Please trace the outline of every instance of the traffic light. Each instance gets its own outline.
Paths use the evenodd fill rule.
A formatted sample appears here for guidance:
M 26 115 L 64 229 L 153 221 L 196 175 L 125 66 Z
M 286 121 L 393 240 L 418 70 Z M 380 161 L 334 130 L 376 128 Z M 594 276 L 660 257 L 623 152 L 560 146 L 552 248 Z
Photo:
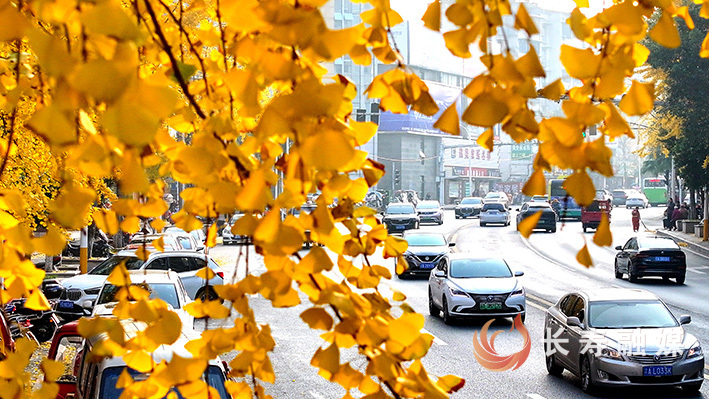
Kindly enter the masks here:
M 398 169 L 394 169 L 394 180 L 397 185 L 400 181 L 400 170 Z

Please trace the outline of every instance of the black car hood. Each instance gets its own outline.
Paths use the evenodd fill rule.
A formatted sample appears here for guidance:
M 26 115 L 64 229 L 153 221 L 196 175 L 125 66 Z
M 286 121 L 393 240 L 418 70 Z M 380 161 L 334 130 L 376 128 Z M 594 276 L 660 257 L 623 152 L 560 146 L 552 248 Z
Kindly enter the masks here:
M 448 252 L 448 246 L 409 246 L 406 252 L 412 254 L 419 256 L 424 255 L 437 255 L 444 254 Z

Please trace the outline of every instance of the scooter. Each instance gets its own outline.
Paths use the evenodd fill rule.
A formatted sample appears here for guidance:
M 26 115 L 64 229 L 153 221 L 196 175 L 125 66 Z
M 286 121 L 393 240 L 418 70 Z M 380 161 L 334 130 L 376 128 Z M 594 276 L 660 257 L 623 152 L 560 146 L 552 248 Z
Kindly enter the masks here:
M 110 256 L 112 252 L 113 248 L 103 237 L 97 235 L 92 244 L 92 249 L 91 253 L 92 257 L 97 257 L 101 258 Z M 79 257 L 80 255 L 80 241 L 78 240 L 68 241 L 67 245 L 62 253 L 64 256 Z
M 52 310 L 40 311 L 26 308 L 24 305 L 26 299 L 12 300 L 6 306 L 5 311 L 8 317 L 8 321 L 12 324 L 17 324 L 17 327 L 20 331 L 14 331 L 13 334 L 17 333 L 21 334 L 22 329 L 29 329 L 39 342 L 44 342 L 50 340 L 60 323 L 58 316 Z

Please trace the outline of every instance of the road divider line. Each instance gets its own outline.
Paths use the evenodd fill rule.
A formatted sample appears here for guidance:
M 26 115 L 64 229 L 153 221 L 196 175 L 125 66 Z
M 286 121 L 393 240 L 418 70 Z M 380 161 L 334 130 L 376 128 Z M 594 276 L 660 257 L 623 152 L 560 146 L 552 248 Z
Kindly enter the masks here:
M 421 332 L 429 334 L 433 336 L 433 342 L 439 345 L 443 346 L 448 345 L 446 342 L 439 338 L 434 334 L 427 330 L 428 329 L 423 328 L 422 330 L 421 328 Z
M 538 304 L 531 301 L 527 301 L 527 303 L 528 305 L 538 309 L 542 311 L 546 311 L 548 309 L 543 306 Z
M 554 305 L 554 303 L 545 299 L 541 298 L 531 294 L 527 293 L 527 298 L 530 298 L 538 302 L 541 302 L 542 304 L 546 304 L 550 306 Z
M 538 394 L 532 393 L 527 393 L 526 396 L 531 399 L 546 399 L 546 398 Z
M 698 274 L 707 274 L 704 272 L 699 270 L 695 270 L 691 268 L 690 268 L 685 269 L 689 272 L 695 273 Z
M 527 238 L 520 236 L 522 240 L 526 247 L 538 256 L 547 261 L 558 266 L 562 267 L 566 267 L 566 265 L 551 258 L 544 254 L 540 251 L 533 247 Z

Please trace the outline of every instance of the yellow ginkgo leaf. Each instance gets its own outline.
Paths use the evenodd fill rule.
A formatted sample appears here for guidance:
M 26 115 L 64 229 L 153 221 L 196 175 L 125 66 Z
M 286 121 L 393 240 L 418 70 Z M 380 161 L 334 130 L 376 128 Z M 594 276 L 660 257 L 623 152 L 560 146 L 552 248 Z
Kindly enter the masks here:
M 46 107 L 38 109 L 32 117 L 25 125 L 52 145 L 59 145 L 71 143 L 77 140 L 77 132 L 72 120 L 68 114 L 55 105 L 51 105 Z
M 209 267 L 205 267 L 195 272 L 195 276 L 206 280 L 210 280 L 216 276 L 215 272 Z
M 212 248 L 212 247 L 216 246 L 217 230 L 217 225 L 216 223 L 212 223 L 209 228 L 207 232 L 205 243 L 205 246 Z
M 93 218 L 98 228 L 102 231 L 109 235 L 113 235 L 117 233 L 119 224 L 116 214 L 113 210 L 101 209 L 93 214 Z
M 326 349 L 318 348 L 312 358 L 310 364 L 320 370 L 320 374 L 324 372 L 328 374 L 326 378 L 336 373 L 339 369 L 340 364 L 339 361 L 339 349 L 336 344 L 332 344 Z
M 633 116 L 642 115 L 652 110 L 654 103 L 654 85 L 652 82 L 648 83 L 641 83 L 634 80 L 627 94 L 622 99 L 619 104 L 620 109 L 628 115 Z
M 400 291 L 396 290 L 397 289 L 392 289 L 393 293 L 392 299 L 396 301 L 403 301 L 406 299 L 406 295 Z
M 106 281 L 116 286 L 130 286 L 131 282 L 130 276 L 125 265 L 125 260 L 116 266 L 111 272 L 108 277 Z
M 150 224 L 156 232 L 160 232 L 164 230 L 165 224 L 165 220 L 158 218 L 151 220 Z
M 574 0 L 574 1 L 579 8 L 587 8 L 589 7 L 589 3 L 588 0 Z
M 311 329 L 319 329 L 329 331 L 333 325 L 333 321 L 332 317 L 325 309 L 317 307 L 313 307 L 303 312 L 300 316 L 303 321 L 308 324 Z
M 73 186 L 65 188 L 60 194 L 49 206 L 52 218 L 66 228 L 78 229 L 84 226 L 84 218 L 89 211 L 91 205 L 95 198 L 96 194 L 92 189 L 83 187 Z
M 601 221 L 593 237 L 593 241 L 596 245 L 601 246 L 612 246 L 612 234 L 610 228 L 610 222 L 607 213 L 603 212 L 602 215 Z
M 562 79 L 557 79 L 539 91 L 539 95 L 543 97 L 554 101 L 558 101 L 565 92 L 565 89 L 561 80 Z
M 575 36 L 580 40 L 586 40 L 592 33 L 592 28 L 589 26 L 588 21 L 584 14 L 576 7 L 572 12 L 570 17 L 567 21 L 570 27 Z
M 539 211 L 525 218 L 517 225 L 517 229 L 523 237 L 528 238 L 531 234 L 533 230 L 537 225 L 543 211 Z
M 397 237 L 391 236 L 387 236 L 384 249 L 384 258 L 396 257 L 404 253 L 408 247 L 407 241 Z
M 663 11 L 660 18 L 649 33 L 650 38 L 662 46 L 669 48 L 676 48 L 680 46 L 681 40 L 676 26 L 672 18 L 667 11 Z
M 467 123 L 478 126 L 486 127 L 490 127 L 502 121 L 507 116 L 509 109 L 506 103 L 499 101 L 492 96 L 483 94 L 475 98 L 463 113 L 462 118 Z
M 464 386 L 465 380 L 460 377 L 452 375 L 448 375 L 437 378 L 436 385 L 446 392 L 451 393 L 457 391 Z
M 492 151 L 494 147 L 494 134 L 492 129 L 487 129 L 477 138 L 476 143 L 488 151 Z
M 66 244 L 66 239 L 60 230 L 52 224 L 47 229 L 47 233 L 43 236 L 33 240 L 35 251 L 40 252 L 46 255 L 57 255 L 61 253 Z
M 421 334 L 421 329 L 424 325 L 424 316 L 418 313 L 405 313 L 397 319 L 389 322 L 389 338 L 404 346 L 411 345 Z
M 587 245 L 584 245 L 582 249 L 578 252 L 576 258 L 579 263 L 588 268 L 589 267 L 593 266 L 593 262 L 588 249 Z
M 528 196 L 541 195 L 546 195 L 546 182 L 543 171 L 542 169 L 536 169 L 525 184 L 521 192 Z
M 440 129 L 442 131 L 456 136 L 460 135 L 460 124 L 459 117 L 457 109 L 457 102 L 455 102 L 447 108 L 444 111 L 438 119 L 434 124 L 434 128 Z
M 434 31 L 439 31 L 441 23 L 441 7 L 440 0 L 435 0 L 430 3 L 427 9 L 422 18 L 425 27 Z
M 48 359 L 44 359 L 41 364 L 41 368 L 43 372 L 45 381 L 53 382 L 63 375 L 65 367 L 64 363 L 60 361 Z
M 700 51 L 700 56 L 703 58 L 709 58 L 709 33 L 707 33 L 702 43 Z M 705 3 L 705 5 L 709 4 L 709 3 Z
M 153 369 L 154 365 L 151 354 L 141 349 L 136 349 L 138 350 L 133 350 L 124 355 L 123 358 L 127 366 L 139 372 L 143 373 L 147 373 Z
M 24 306 L 29 309 L 38 310 L 47 310 L 51 309 L 51 306 L 42 292 L 38 289 L 34 289 L 25 302 Z
M 165 251 L 164 246 L 164 240 L 162 236 L 157 239 L 158 240 L 153 240 L 151 243 L 152 246 L 155 247 L 156 250 L 160 252 L 164 252 Z
M 300 153 L 304 162 L 308 165 L 321 170 L 335 170 L 348 163 L 354 154 L 354 148 L 342 132 L 338 132 L 333 130 L 327 130 L 314 135 L 305 140 Z M 322 151 L 323 148 L 328 148 L 326 152 Z
M 588 206 L 594 200 L 596 193 L 593 182 L 585 170 L 574 172 L 571 176 L 567 177 L 564 183 L 564 189 L 572 196 L 573 196 L 577 203 L 582 206 Z
M 515 19 L 514 29 L 524 29 L 529 37 L 535 34 L 539 33 L 532 19 L 528 13 L 524 4 L 519 4 L 519 6 Z
M 561 53 L 560 58 L 565 68 L 571 77 L 579 79 L 587 79 L 596 76 L 599 69 L 598 67 L 601 60 L 601 56 L 596 54 L 590 49 L 579 49 L 565 44 L 561 46 Z

